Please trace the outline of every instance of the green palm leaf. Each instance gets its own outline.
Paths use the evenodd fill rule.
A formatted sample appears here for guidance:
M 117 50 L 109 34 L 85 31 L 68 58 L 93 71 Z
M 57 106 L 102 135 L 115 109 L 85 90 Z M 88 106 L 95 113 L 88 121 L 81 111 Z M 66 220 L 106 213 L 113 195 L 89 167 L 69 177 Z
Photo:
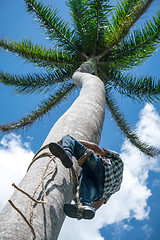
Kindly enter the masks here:
M 51 8 L 36 0 L 23 0 L 26 4 L 28 12 L 34 14 L 47 35 L 53 42 L 53 48 L 48 48 L 34 44 L 30 40 L 26 39 L 17 42 L 1 39 L 0 42 L 0 47 L 18 55 L 33 63 L 37 66 L 46 68 L 51 72 L 22 76 L 13 75 L 0 72 L 0 82 L 15 87 L 16 91 L 20 93 L 28 93 L 52 91 L 53 89 L 53 94 L 49 96 L 47 100 L 43 101 L 32 113 L 16 122 L 8 125 L 1 125 L 0 130 L 7 131 L 30 125 L 58 104 L 74 89 L 74 85 L 70 81 L 72 75 L 80 65 L 86 61 L 90 63 L 95 74 L 101 78 L 105 85 L 106 89 L 106 104 L 117 124 L 127 138 L 138 148 L 143 152 L 151 156 L 158 155 L 160 151 L 140 141 L 137 135 L 131 130 L 129 125 L 120 111 L 115 101 L 112 97 L 110 91 L 113 90 L 117 91 L 121 94 L 139 102 L 147 101 L 151 102 L 160 99 L 160 80 L 153 77 L 137 77 L 123 72 L 142 63 L 156 51 L 160 42 L 160 12 L 150 21 L 148 21 L 139 28 L 131 30 L 137 21 L 145 12 L 154 0 L 119 0 L 114 9 L 109 5 L 109 1 L 105 0 L 68 0 L 67 4 L 70 8 L 72 20 L 72 25 L 62 20 L 58 15 L 58 10 Z
M 117 105 L 115 100 L 112 98 L 110 93 L 109 92 L 110 89 L 107 89 L 106 87 L 106 102 L 107 106 L 111 113 L 113 118 L 114 118 L 118 126 L 123 133 L 133 145 L 139 149 L 144 153 L 152 157 L 156 156 L 160 154 L 160 150 L 156 149 L 156 148 L 149 145 L 145 142 L 140 141 L 139 138 L 136 133 L 132 130 L 131 130 L 129 125 L 126 121 L 123 115 L 120 111 Z
M 105 56 L 108 52 L 114 48 L 114 45 L 117 45 L 128 33 L 134 24 L 142 15 L 147 9 L 150 5 L 153 0 L 138 0 L 140 1 L 134 0 L 121 0 L 117 5 L 115 8 L 115 12 L 112 16 L 111 22 L 109 26 L 106 29 L 106 42 L 107 48 L 101 56 Z
M 148 58 L 156 51 L 158 47 L 158 43 L 160 43 L 160 11 L 158 11 L 157 17 L 153 17 L 152 21 L 146 21 L 143 27 L 142 26 L 139 30 L 137 29 L 134 31 L 128 36 L 118 44 L 116 49 L 112 51 L 108 57 L 109 60 L 114 62 L 114 66 L 115 66 L 121 69 L 124 69 L 136 66 L 142 63 Z
M 152 102 L 156 100 L 160 100 L 160 80 L 156 78 L 150 77 L 139 77 L 133 76 L 129 74 L 122 74 L 122 73 L 111 70 L 106 72 L 106 76 L 103 71 L 103 75 L 102 77 L 105 83 L 106 84 L 110 84 L 117 91 L 121 94 L 125 96 L 129 97 L 140 102 L 145 102 L 143 101 Z
M 72 83 L 70 84 L 63 84 L 54 94 L 49 96 L 47 100 L 45 100 L 34 110 L 28 116 L 24 117 L 17 122 L 16 122 L 9 124 L 0 125 L 0 130 L 4 132 L 9 131 L 10 131 L 24 127 L 28 126 L 32 124 L 38 119 L 42 118 L 45 114 L 62 102 L 66 98 L 68 94 L 70 94 L 73 89 L 76 86 Z
M 46 33 L 49 37 L 50 39 L 55 41 L 57 43 L 58 47 L 60 47 L 64 50 L 72 53 L 75 52 L 79 51 L 72 41 L 74 33 L 74 31 L 70 28 L 69 24 L 62 20 L 58 15 L 58 10 L 56 9 L 52 10 L 49 6 L 45 6 L 40 2 L 35 1 L 37 0 L 24 0 L 27 5 L 29 14 L 30 13 L 34 13 L 36 16 L 41 25 L 44 29 Z
M 54 71 L 50 73 L 28 74 L 25 76 L 22 75 L 22 76 L 13 75 L 1 72 L 0 73 L 0 82 L 6 85 L 15 87 L 17 93 L 21 93 L 30 94 L 44 91 L 45 93 L 48 91 L 52 91 L 57 85 L 58 84 L 62 82 L 62 83 L 70 80 L 73 73 L 70 71 L 66 69 L 65 71 L 57 69 L 57 70 Z
M 1 39 L 0 42 L 0 47 L 11 52 L 16 54 L 26 59 L 27 59 L 27 61 L 35 63 L 37 66 L 44 67 L 48 67 L 52 68 L 60 66 L 58 65 L 64 66 L 76 63 L 76 59 L 74 56 L 62 51 L 55 50 L 51 48 L 48 49 L 37 44 L 33 44 L 30 40 L 26 39 L 24 39 L 20 42 L 21 41 L 16 42 L 14 41 Z M 79 63 L 78 61 L 77 64 Z
M 111 10 L 111 6 L 108 3 L 108 1 L 100 0 L 87 0 L 89 1 L 83 0 L 69 0 L 67 4 L 70 7 L 71 11 L 71 15 L 74 21 L 74 26 L 77 32 L 76 35 L 78 36 L 76 41 L 79 43 L 79 48 L 84 50 L 82 51 L 84 51 L 86 55 L 90 56 L 98 53 L 99 49 L 100 48 L 104 47 L 104 42 L 105 30 L 106 26 L 108 23 L 107 16 L 110 10 Z

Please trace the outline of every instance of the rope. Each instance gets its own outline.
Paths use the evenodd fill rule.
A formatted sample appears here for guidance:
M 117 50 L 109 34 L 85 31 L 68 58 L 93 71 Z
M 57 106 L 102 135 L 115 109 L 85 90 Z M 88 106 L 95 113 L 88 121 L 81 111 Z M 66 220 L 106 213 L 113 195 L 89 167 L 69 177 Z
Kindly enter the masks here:
M 24 194 L 28 197 L 33 201 L 36 203 L 44 203 L 44 201 L 39 201 L 35 199 L 30 195 L 18 187 L 13 183 L 12 186 L 16 188 L 16 189 Z
M 84 152 L 84 153 L 78 160 L 78 165 L 80 166 L 84 165 L 83 164 L 87 159 L 93 152 L 92 150 L 88 149 Z
M 36 236 L 33 225 L 33 202 L 37 203 L 38 204 L 45 204 L 46 202 L 46 193 L 44 184 L 44 180 L 56 170 L 57 166 L 57 164 L 55 160 L 56 157 L 50 153 L 46 152 L 43 153 L 38 156 L 39 153 L 49 147 L 49 144 L 42 147 L 42 148 L 37 151 L 28 167 L 27 172 L 28 172 L 33 163 L 40 158 L 45 157 L 49 157 L 50 159 L 47 164 L 42 176 L 41 180 L 35 189 L 32 195 L 32 196 L 20 188 L 18 187 L 13 183 L 12 186 L 25 195 L 29 198 L 31 199 L 30 208 L 30 223 L 27 219 L 19 209 L 15 206 L 11 200 L 8 200 L 8 201 L 15 210 L 19 213 L 30 228 L 34 238 L 36 239 Z M 76 182 L 76 192 L 75 194 L 78 207 L 78 219 L 81 219 L 82 217 L 82 204 L 80 203 L 79 194 L 79 183 L 77 174 L 74 168 L 75 167 L 72 167 L 72 171 L 74 176 L 75 176 Z M 92 153 L 92 151 L 90 150 L 86 150 L 86 151 L 78 161 L 79 166 L 81 166 Z M 39 201 L 35 199 L 35 195 L 38 189 L 42 184 L 43 197 L 43 201 Z M 53 170 L 52 170 L 46 174 L 46 173 L 48 169 L 49 165 L 53 160 L 55 163 Z
M 35 189 L 32 195 L 32 196 L 20 188 L 18 187 L 13 183 L 12 186 L 17 189 L 17 190 L 25 195 L 29 198 L 31 199 L 30 216 L 30 220 L 28 221 L 27 219 L 21 211 L 21 210 L 17 208 L 11 200 L 8 200 L 8 201 L 13 208 L 19 213 L 30 228 L 33 235 L 34 239 L 36 239 L 36 236 L 33 225 L 33 202 L 37 203 L 38 204 L 45 204 L 46 202 L 46 195 L 44 183 L 44 180 L 56 170 L 57 166 L 57 164 L 55 160 L 55 155 L 54 157 L 51 153 L 45 152 L 43 153 L 38 156 L 39 153 L 43 150 L 47 148 L 48 148 L 49 145 L 45 145 L 45 146 L 38 150 L 36 154 L 34 156 L 27 170 L 27 172 L 35 161 L 40 158 L 45 157 L 50 157 L 50 159 L 47 164 L 42 176 L 41 180 Z M 38 189 L 42 184 L 43 197 L 43 201 L 38 201 L 38 200 L 34 198 L 36 193 Z M 48 169 L 49 165 L 53 160 L 55 162 L 55 166 L 54 167 L 50 172 L 46 173 Z
M 46 145 L 39 149 L 34 156 L 30 164 L 29 165 L 28 170 L 27 168 L 27 173 L 33 163 L 39 158 L 46 156 L 50 157 L 54 157 L 53 156 L 51 153 L 45 152 L 47 153 L 42 153 L 41 155 L 37 156 L 41 151 L 49 147 L 49 143 L 48 145 Z
M 83 206 L 80 202 L 78 205 L 77 218 L 79 220 L 81 220 L 83 216 Z
M 78 166 L 79 164 L 80 168 L 87 159 L 93 152 L 93 151 L 89 149 L 88 148 L 78 160 Z M 76 193 L 75 195 L 78 208 L 81 208 L 81 204 L 82 205 L 79 198 L 79 181 L 76 173 L 74 168 L 72 166 L 72 169 L 74 173 L 76 180 L 77 185 L 76 189 Z
M 11 205 L 22 217 L 27 224 L 30 228 L 32 232 L 34 238 L 36 238 L 36 235 L 33 227 L 29 222 L 27 219 L 19 209 L 15 206 L 11 200 L 8 200 L 8 201 Z
M 51 174 L 55 171 L 57 167 L 57 163 L 55 163 L 55 165 L 54 169 L 46 174 L 46 172 L 50 163 L 52 162 L 53 158 L 56 158 L 53 156 L 48 162 L 44 171 L 42 177 L 41 181 L 39 183 L 33 193 L 33 197 L 34 197 L 38 189 L 41 185 L 42 184 L 43 197 L 44 201 L 43 199 L 43 204 L 47 203 L 46 202 L 46 194 L 44 184 L 44 180 Z M 33 203 L 31 200 L 30 207 L 30 221 L 33 225 Z

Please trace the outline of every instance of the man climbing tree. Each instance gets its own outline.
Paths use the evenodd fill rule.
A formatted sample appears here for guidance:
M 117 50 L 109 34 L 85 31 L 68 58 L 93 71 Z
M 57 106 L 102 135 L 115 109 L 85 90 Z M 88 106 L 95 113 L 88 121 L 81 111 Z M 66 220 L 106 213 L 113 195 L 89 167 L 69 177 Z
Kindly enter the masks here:
M 65 135 L 59 143 L 50 143 L 49 146 L 51 153 L 60 159 L 63 165 L 67 168 L 71 168 L 73 164 L 72 159 L 73 155 L 78 161 L 79 166 L 83 169 L 79 177 L 80 181 L 79 193 L 79 200 L 76 205 L 70 204 L 69 203 L 64 205 L 64 211 L 66 215 L 72 218 L 76 218 L 79 220 L 83 218 L 86 219 L 92 219 L 95 215 L 95 211 L 103 204 L 107 202 L 111 195 L 118 191 L 120 187 L 122 181 L 123 167 L 123 163 L 118 153 L 105 149 L 101 148 L 96 144 L 91 142 L 85 141 L 78 141 L 69 135 Z
M 147 21 L 138 29 L 131 29 L 146 11 L 154 0 L 119 0 L 114 9 L 110 1 L 103 0 L 68 0 L 67 4 L 70 10 L 72 20 L 67 23 L 58 15 L 57 9 L 53 8 L 38 0 L 24 0 L 28 12 L 34 15 L 52 43 L 52 47 L 47 48 L 34 43 L 27 38 L 16 42 L 9 39 L 0 39 L 0 47 L 26 59 L 35 65 L 50 70 L 45 73 L 24 75 L 20 76 L 0 72 L 0 82 L 15 87 L 19 93 L 28 93 L 54 91 L 38 107 L 26 116 L 13 123 L 0 125 L 0 130 L 5 132 L 18 129 L 32 124 L 58 105 L 65 98 L 79 86 L 81 91 L 79 96 L 68 110 L 54 125 L 43 144 L 43 147 L 62 138 L 67 134 L 75 138 L 99 144 L 104 120 L 106 106 L 120 129 L 133 145 L 149 156 L 155 156 L 159 154 L 159 150 L 140 140 L 136 133 L 132 131 L 124 116 L 121 112 L 113 96 L 115 91 L 134 100 L 151 102 L 160 98 L 159 80 L 152 77 L 140 77 L 127 73 L 128 69 L 138 66 L 153 54 L 159 46 L 160 40 L 160 11 L 151 21 Z M 41 157 L 31 165 L 29 170 L 21 182 L 19 187 L 34 198 L 42 200 L 40 204 L 36 203 L 30 210 L 30 199 L 16 191 L 11 198 L 15 206 L 26 216 L 27 222 L 8 204 L 1 213 L 0 226 L 1 239 L 31 239 L 31 234 L 38 239 L 49 239 L 56 240 L 65 217 L 63 210 L 64 203 L 70 203 L 74 194 L 75 182 L 73 174 L 62 165 L 58 160 L 50 162 L 48 171 L 45 176 L 43 173 L 47 166 L 46 157 L 49 153 L 43 153 Z M 47 200 L 44 201 L 41 187 L 36 191 L 38 184 L 43 182 L 42 187 L 46 192 Z M 83 183 L 82 179 L 84 175 L 86 161 L 83 166 L 83 171 L 79 183 Z M 111 164 L 106 165 L 112 168 L 115 161 L 110 158 Z M 57 169 L 52 176 L 48 175 L 52 169 Z M 108 195 L 101 195 L 100 199 L 107 199 Z M 95 209 L 102 202 L 94 202 Z M 98 199 L 90 198 L 91 202 Z M 109 191 L 114 192 L 116 188 Z

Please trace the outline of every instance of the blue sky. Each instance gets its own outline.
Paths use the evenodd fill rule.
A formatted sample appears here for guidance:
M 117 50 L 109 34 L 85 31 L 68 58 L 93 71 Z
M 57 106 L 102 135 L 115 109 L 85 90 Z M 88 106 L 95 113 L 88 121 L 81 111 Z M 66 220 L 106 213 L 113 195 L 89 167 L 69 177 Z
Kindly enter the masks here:
M 160 168 L 159 159 L 149 159 L 135 151 L 125 140 L 123 136 L 118 130 L 108 111 L 106 111 L 106 117 L 100 145 L 107 148 L 120 152 L 125 162 L 125 173 L 122 190 L 110 199 L 109 203 L 98 211 L 95 219 L 90 224 L 83 221 L 79 222 L 67 218 L 59 238 L 60 240 L 69 239 L 73 239 L 73 233 L 78 234 L 77 240 L 94 239 L 99 240 L 116 239 L 123 240 L 127 239 L 134 240 L 158 240 L 160 235 L 160 225 L 159 221 L 160 211 L 160 204 L 159 200 L 160 190 Z M 58 108 L 52 111 L 46 116 L 31 127 L 24 130 L 20 130 L 11 134 L 4 134 L 0 133 L 0 159 L 1 183 L 0 208 L 4 205 L 8 198 L 12 190 L 8 189 L 11 182 L 19 181 L 25 173 L 27 166 L 33 155 L 41 146 L 52 126 L 56 121 L 68 108 L 78 95 L 77 91 Z M 26 37 L 36 43 L 43 44 L 47 46 L 48 42 L 44 33 L 32 16 L 26 13 L 25 5 L 23 0 L 0 0 L 0 7 L 1 11 L 0 18 L 0 37 L 8 37 L 16 41 Z M 138 103 L 134 104 L 131 100 L 123 98 L 117 96 L 120 105 L 132 127 L 137 130 L 142 138 L 149 141 L 160 148 L 160 110 L 159 103 L 154 104 L 154 107 L 147 105 L 143 105 Z M 0 108 L 0 123 L 12 122 L 17 120 L 34 109 L 40 101 L 46 97 L 42 94 L 26 95 L 19 95 L 15 94 L 14 89 L 0 84 L 0 97 L 1 101 Z M 44 69 L 35 67 L 29 63 L 25 64 L 25 60 L 10 53 L 0 50 L 0 70 L 10 73 L 23 74 L 44 71 Z M 159 65 L 160 51 L 157 51 L 144 65 L 134 70 L 137 75 L 150 75 L 159 77 L 160 73 Z M 63 18 L 68 19 L 68 11 L 63 0 L 54 1 L 48 0 L 42 0 L 47 4 L 52 4 L 60 9 L 60 14 Z M 159 4 L 158 0 L 153 2 L 153 4 L 142 20 L 149 17 L 158 8 Z M 78 231 L 80 228 L 84 230 L 85 235 L 81 235 Z M 73 226 L 74 232 L 68 231 L 70 224 Z

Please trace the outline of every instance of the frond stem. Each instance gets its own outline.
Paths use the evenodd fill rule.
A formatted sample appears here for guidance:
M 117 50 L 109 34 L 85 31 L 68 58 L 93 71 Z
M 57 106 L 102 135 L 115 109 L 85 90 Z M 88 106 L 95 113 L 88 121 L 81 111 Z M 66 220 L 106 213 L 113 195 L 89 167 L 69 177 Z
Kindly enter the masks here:
M 116 40 L 115 38 L 115 41 L 109 46 L 108 47 L 105 51 L 97 56 L 98 61 L 99 60 L 104 57 L 104 56 L 108 54 L 108 52 L 112 50 L 116 44 L 117 45 L 121 40 L 121 39 L 125 37 L 128 33 L 135 23 L 145 12 L 149 7 L 150 5 L 154 0 L 146 0 L 146 3 L 143 8 L 139 9 L 141 10 L 137 12 L 138 13 L 134 15 L 136 16 L 134 17 L 132 22 L 128 26 L 121 34 Z

